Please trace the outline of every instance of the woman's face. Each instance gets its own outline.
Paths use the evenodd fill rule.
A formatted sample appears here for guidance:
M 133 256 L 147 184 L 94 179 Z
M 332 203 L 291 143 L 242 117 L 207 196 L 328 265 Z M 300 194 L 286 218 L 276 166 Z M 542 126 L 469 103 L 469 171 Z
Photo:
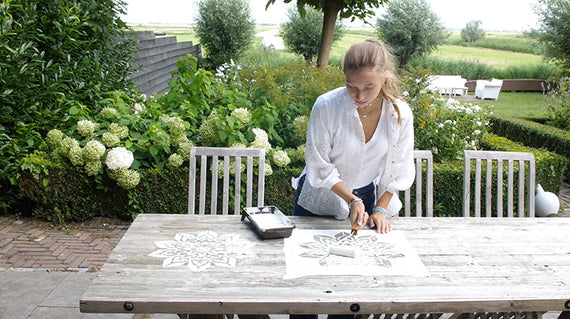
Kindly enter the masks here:
M 345 73 L 345 85 L 351 98 L 358 107 L 365 107 L 374 101 L 378 96 L 385 82 L 385 78 L 378 73 L 374 68 L 364 68 L 357 71 L 349 71 Z

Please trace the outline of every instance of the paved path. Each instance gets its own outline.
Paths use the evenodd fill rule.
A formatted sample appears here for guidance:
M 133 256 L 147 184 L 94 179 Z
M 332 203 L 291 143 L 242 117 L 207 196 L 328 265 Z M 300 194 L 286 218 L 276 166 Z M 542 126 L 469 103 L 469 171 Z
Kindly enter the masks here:
M 131 319 L 177 319 L 177 315 L 123 314 L 80 314 L 79 309 L 79 299 L 104 263 L 112 250 L 120 240 L 128 227 L 129 223 L 113 220 L 95 219 L 85 223 L 57 227 L 44 222 L 27 219 L 18 219 L 13 216 L 0 216 L 0 297 L 0 318 L 13 319 L 31 319 L 35 318 L 52 319 L 80 318 Z M 565 183 L 559 197 L 564 210 L 558 216 L 570 218 L 570 185 Z M 557 317 L 557 313 L 547 313 L 546 319 L 553 319 Z M 287 316 L 274 316 L 278 319 L 287 319 Z

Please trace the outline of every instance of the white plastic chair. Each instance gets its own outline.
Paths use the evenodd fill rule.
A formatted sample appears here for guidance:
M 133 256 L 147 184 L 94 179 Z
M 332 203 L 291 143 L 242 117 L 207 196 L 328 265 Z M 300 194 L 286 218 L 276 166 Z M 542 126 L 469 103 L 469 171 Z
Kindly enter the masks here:
M 477 80 L 476 83 L 475 96 L 483 100 L 488 99 L 494 100 L 498 100 L 499 93 L 502 87 L 503 80 L 493 79 L 491 81 L 483 80 Z
M 199 200 L 198 214 L 206 214 L 207 188 L 208 179 L 210 183 L 210 207 L 209 214 L 215 215 L 220 212 L 225 215 L 230 214 L 230 183 L 234 188 L 234 209 L 233 214 L 241 215 L 241 195 L 242 169 L 243 165 L 242 158 L 246 160 L 245 166 L 246 180 L 246 207 L 252 207 L 254 183 L 257 187 L 257 206 L 263 206 L 264 202 L 265 160 L 265 149 L 242 148 L 199 147 L 192 147 L 189 166 L 189 191 L 188 214 L 196 214 L 196 200 Z M 254 159 L 257 159 L 258 175 L 256 184 L 254 180 Z M 200 176 L 199 191 L 199 197 L 196 199 L 197 179 L 198 174 Z M 222 178 L 222 193 L 218 194 L 218 180 Z M 221 194 L 222 204 L 221 210 L 217 206 Z M 219 160 L 223 160 L 223 167 L 219 166 Z M 196 164 L 200 161 L 199 170 Z

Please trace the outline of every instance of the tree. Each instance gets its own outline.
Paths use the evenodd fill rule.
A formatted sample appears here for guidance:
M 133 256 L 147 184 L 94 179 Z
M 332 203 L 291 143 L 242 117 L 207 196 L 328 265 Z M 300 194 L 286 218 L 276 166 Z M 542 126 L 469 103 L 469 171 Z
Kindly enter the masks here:
M 570 68 L 570 2 L 567 0 L 539 0 L 539 4 L 535 8 L 536 13 L 538 14 L 541 25 L 539 30 L 533 30 L 537 36 L 538 40 L 546 46 L 546 56 L 551 59 L 557 62 L 568 71 Z
M 233 59 L 237 58 L 250 46 L 253 41 L 255 29 L 255 23 L 251 15 L 251 11 L 248 0 L 201 0 L 199 3 L 196 31 L 202 45 L 206 50 L 210 66 L 214 68 Z
M 291 8 L 288 12 L 288 21 L 281 26 L 281 33 L 284 43 L 289 49 L 298 54 L 302 54 L 307 62 L 311 63 L 314 55 L 318 53 L 319 47 L 321 40 L 321 32 L 323 20 L 323 16 L 316 9 L 310 8 L 306 11 L 302 18 L 298 10 Z M 341 23 L 337 21 L 333 37 L 333 43 L 340 39 L 344 35 L 344 30 Z
M 301 0 L 296 0 L 298 10 L 302 17 L 306 14 L 305 5 L 323 12 L 323 22 L 317 64 L 320 67 L 327 68 L 333 40 L 337 16 L 340 16 L 341 19 L 350 18 L 353 22 L 356 18 L 363 19 L 370 15 L 375 15 L 371 8 L 372 7 L 378 8 L 382 4 L 388 2 L 388 0 Z M 277 0 L 267 0 L 266 9 L 276 1 Z M 289 3 L 293 0 L 282 0 L 286 3 Z
M 432 11 L 428 3 L 424 0 L 396 0 L 389 3 L 385 14 L 377 20 L 377 31 L 380 37 L 393 49 L 401 68 L 403 68 L 412 57 L 426 54 L 437 48 L 445 39 L 448 35 L 438 16 Z
M 461 35 L 462 39 L 466 42 L 473 42 L 477 41 L 485 36 L 484 30 L 479 26 L 483 23 L 480 21 L 472 20 L 468 22 L 467 22 L 465 26 L 461 31 Z

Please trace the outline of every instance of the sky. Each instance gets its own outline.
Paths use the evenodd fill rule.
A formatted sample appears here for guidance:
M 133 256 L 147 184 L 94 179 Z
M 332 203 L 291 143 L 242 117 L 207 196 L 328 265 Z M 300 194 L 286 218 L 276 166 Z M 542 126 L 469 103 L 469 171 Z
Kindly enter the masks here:
M 532 28 L 538 28 L 538 18 L 532 8 L 539 0 L 425 0 L 430 4 L 432 11 L 438 15 L 447 29 L 461 30 L 469 20 L 482 20 L 482 29 L 489 31 L 528 31 Z M 129 24 L 170 24 L 177 25 L 192 24 L 196 15 L 198 0 L 125 0 L 127 13 L 122 19 Z M 295 4 L 284 4 L 283 0 L 278 0 L 265 11 L 266 0 L 249 0 L 253 18 L 257 24 L 280 24 L 286 21 L 287 8 Z M 360 21 L 349 25 L 358 27 L 363 25 Z M 384 9 L 380 8 L 375 16 L 380 16 Z M 370 21 L 373 25 L 377 17 L 371 17 Z

